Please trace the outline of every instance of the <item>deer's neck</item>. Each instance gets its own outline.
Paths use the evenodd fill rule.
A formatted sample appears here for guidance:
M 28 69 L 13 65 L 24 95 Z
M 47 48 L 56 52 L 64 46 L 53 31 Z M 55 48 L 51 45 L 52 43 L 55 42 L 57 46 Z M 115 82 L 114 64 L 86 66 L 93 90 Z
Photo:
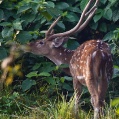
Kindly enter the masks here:
M 47 57 L 57 65 L 65 64 L 69 64 L 71 59 L 74 52 L 73 50 L 69 50 L 64 48 L 65 47 L 61 47 L 59 48 L 53 48 L 49 55 L 47 56 L 45 57 Z

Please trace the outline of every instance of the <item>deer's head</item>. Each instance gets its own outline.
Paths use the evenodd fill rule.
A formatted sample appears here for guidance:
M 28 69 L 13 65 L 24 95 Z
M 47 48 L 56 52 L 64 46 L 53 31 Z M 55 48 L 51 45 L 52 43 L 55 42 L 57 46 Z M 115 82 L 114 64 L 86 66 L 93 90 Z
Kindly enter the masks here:
M 60 47 L 61 46 L 67 41 L 68 37 L 74 34 L 75 33 L 79 32 L 84 29 L 89 22 L 93 16 L 97 9 L 97 7 L 99 0 L 96 0 L 96 1 L 93 6 L 93 8 L 92 6 L 89 10 L 89 8 L 93 2 L 95 0 L 89 0 L 88 4 L 86 6 L 81 15 L 81 17 L 79 21 L 75 27 L 68 31 L 61 33 L 54 34 L 53 29 L 55 25 L 56 25 L 60 18 L 59 16 L 54 22 L 53 22 L 48 30 L 45 35 L 45 38 L 41 40 L 38 40 L 34 42 L 30 42 L 28 45 L 30 48 L 30 52 L 34 53 L 32 54 L 43 55 L 45 56 L 52 52 L 53 49 L 55 48 L 55 49 Z

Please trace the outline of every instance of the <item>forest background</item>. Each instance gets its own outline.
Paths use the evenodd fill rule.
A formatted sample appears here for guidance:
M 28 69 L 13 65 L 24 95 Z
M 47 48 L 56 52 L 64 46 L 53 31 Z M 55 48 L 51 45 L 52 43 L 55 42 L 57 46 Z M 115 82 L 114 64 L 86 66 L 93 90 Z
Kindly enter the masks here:
M 4 119 L 21 117 L 22 119 L 25 114 L 26 118 L 34 117 L 34 119 L 38 116 L 38 118 L 41 117 L 45 119 L 51 117 L 51 119 L 60 119 L 64 117 L 64 114 L 67 119 L 72 119 L 70 112 L 68 115 L 65 111 L 70 107 L 68 101 L 70 102 L 70 99 L 73 95 L 72 77 L 62 73 L 61 69 L 66 65 L 59 66 L 55 66 L 50 60 L 46 58 L 41 56 L 37 56 L 30 53 L 24 53 L 20 52 L 16 54 L 16 59 L 12 65 L 8 67 L 9 71 L 6 78 L 4 90 L 0 92 L 0 116 Z M 70 29 L 74 27 L 78 21 L 83 10 L 88 1 L 89 0 L 49 0 L 5 0 L 0 2 L 0 61 L 2 62 L 4 58 L 8 56 L 10 52 L 10 48 L 12 43 L 16 43 L 20 45 L 24 45 L 28 42 L 43 38 L 45 32 L 53 21 L 61 14 L 62 17 L 55 28 L 55 32 L 62 32 Z M 106 102 L 108 109 L 109 114 L 106 115 L 112 119 L 117 118 L 119 111 L 118 107 L 119 101 L 119 63 L 119 0 L 101 0 L 96 13 L 93 18 L 87 27 L 81 32 L 72 36 L 69 41 L 65 45 L 65 47 L 72 50 L 76 49 L 78 46 L 87 40 L 94 39 L 100 39 L 108 43 L 110 46 L 113 57 L 114 68 L 114 72 L 112 80 L 110 81 L 108 90 L 106 98 Z M 90 112 L 91 107 L 89 94 L 86 88 L 84 86 L 81 101 L 81 106 L 85 111 L 82 112 L 82 119 L 84 118 L 85 114 L 89 116 L 93 113 Z M 1 76 L 3 72 L 1 68 L 0 72 Z M 111 117 L 113 112 L 115 113 L 114 117 Z M 64 107 L 62 110 L 62 105 Z

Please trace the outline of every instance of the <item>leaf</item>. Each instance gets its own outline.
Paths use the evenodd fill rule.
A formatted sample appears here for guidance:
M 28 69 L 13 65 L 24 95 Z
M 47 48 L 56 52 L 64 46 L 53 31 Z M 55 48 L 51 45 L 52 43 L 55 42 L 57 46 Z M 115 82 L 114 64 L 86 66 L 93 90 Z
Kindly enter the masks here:
M 76 22 L 80 19 L 78 17 L 75 13 L 69 12 L 71 13 L 68 13 L 66 17 L 67 17 L 69 22 Z
M 29 79 L 27 79 L 23 81 L 21 86 L 23 91 L 27 91 L 28 90 L 34 85 L 36 85 L 36 81 Z
M 0 20 L 1 22 L 4 18 L 4 14 L 3 10 L 0 9 Z
M 72 50 L 75 50 L 79 45 L 79 43 L 78 42 L 71 39 L 70 39 L 67 44 L 67 47 Z
M 72 81 L 73 80 L 72 77 L 64 76 L 64 79 L 68 81 Z
M 1 46 L 0 47 L 0 52 L 1 56 L 0 54 L 0 60 L 3 60 L 6 56 L 7 58 L 7 53 L 6 49 Z
M 38 76 L 37 72 L 38 74 L 38 71 L 34 71 L 29 73 L 25 76 L 29 78 L 30 78 Z
M 113 21 L 115 22 L 119 20 L 119 10 L 118 9 L 114 11 L 113 14 Z
M 9 22 L 2 22 L 1 24 L 0 22 L 0 26 L 11 26 L 13 25 Z
M 93 19 L 95 23 L 100 20 L 103 15 L 103 11 L 104 10 L 100 9 L 96 12 L 96 14 L 93 18 Z
M 69 64 L 62 64 L 59 66 L 57 67 L 64 68 L 68 68 L 69 66 Z
M 52 8 L 50 7 L 54 8 L 55 6 L 55 4 L 53 2 L 49 1 L 47 1 L 47 7 L 48 7 Z
M 106 10 L 105 8 L 104 15 L 103 14 L 104 18 L 108 19 L 106 20 L 111 20 L 112 16 L 112 10 L 109 8 L 107 8 Z
M 52 17 L 46 10 L 45 12 L 41 12 L 41 13 L 49 22 L 52 18 Z
M 38 76 L 47 76 L 47 77 L 51 75 L 47 72 L 40 72 L 42 73 L 38 74 Z
M 52 85 L 56 85 L 56 81 L 55 80 L 53 77 L 48 77 L 44 79 L 48 82 L 48 83 Z
M 48 13 L 52 16 L 58 16 L 62 14 L 62 11 L 58 10 L 60 9 L 52 8 L 48 8 L 46 9 Z
M 32 69 L 35 70 L 37 70 L 41 65 L 42 64 L 36 63 L 33 67 Z
M 6 27 L 2 30 L 2 37 L 4 38 L 11 37 L 13 34 L 13 30 L 15 30 L 11 27 L 12 28 Z
M 66 2 L 60 2 L 56 5 L 56 9 L 57 8 L 61 10 L 64 10 L 70 7 L 69 6 Z
M 107 1 L 108 0 L 100 0 L 101 3 L 105 4 Z
M 106 35 L 105 35 L 103 39 L 105 41 L 107 41 L 110 40 L 108 41 L 112 40 L 113 36 L 113 31 L 108 32 Z
M 17 19 L 13 21 L 13 28 L 17 30 L 22 30 L 22 25 L 20 24 L 24 21 L 20 21 L 20 19 Z
M 50 72 L 54 70 L 55 68 L 56 67 L 51 65 L 53 64 L 50 62 L 41 63 L 43 64 L 43 67 L 40 68 L 40 71 L 43 72 Z
M 22 6 L 18 9 L 17 14 L 24 12 L 31 8 L 30 6 L 26 5 L 27 6 Z
M 113 101 L 111 103 L 112 107 L 113 106 L 119 105 L 119 98 L 115 98 L 117 99 L 113 99 Z
M 87 4 L 88 2 L 88 0 L 82 0 L 80 4 L 80 7 L 82 11 L 83 11 L 83 10 Z
M 30 40 L 32 39 L 32 35 L 27 31 L 21 31 L 16 37 L 21 44 L 25 44 L 26 43 Z
M 33 21 L 35 19 L 36 15 L 37 14 L 28 13 L 26 13 L 21 16 L 22 21 L 23 19 L 25 23 L 28 24 L 28 23 Z
M 61 21 L 56 24 L 62 29 L 65 30 L 65 26 Z
M 72 88 L 69 84 L 65 83 L 63 85 L 63 89 L 65 89 L 69 91 L 70 91 L 74 90 Z
M 107 32 L 107 27 L 106 22 L 105 24 L 104 22 L 100 24 L 100 29 L 99 27 L 100 31 L 105 32 Z
M 69 7 L 69 10 L 73 12 L 80 13 L 81 13 L 81 10 L 77 7 Z
M 89 24 L 92 29 L 96 30 L 98 26 L 98 22 L 94 23 L 91 23 Z

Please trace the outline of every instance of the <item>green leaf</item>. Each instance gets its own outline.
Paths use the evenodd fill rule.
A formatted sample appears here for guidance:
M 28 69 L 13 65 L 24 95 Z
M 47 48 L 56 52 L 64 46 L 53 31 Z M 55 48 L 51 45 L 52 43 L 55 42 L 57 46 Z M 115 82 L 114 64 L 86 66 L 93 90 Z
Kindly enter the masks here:
M 35 19 L 36 15 L 37 14 L 28 13 L 26 13 L 21 16 L 22 21 L 23 19 L 25 23 L 28 24 L 28 23 L 33 21 Z
M 69 6 L 66 2 L 59 2 L 56 6 L 57 9 L 64 10 L 70 7 Z
M 30 6 L 26 5 L 27 6 L 22 6 L 18 9 L 17 14 L 24 12 L 31 8 Z
M 96 12 L 96 14 L 93 18 L 93 19 L 95 23 L 100 20 L 103 15 L 103 11 L 104 10 L 100 9 Z
M 104 14 L 104 18 L 108 19 L 106 20 L 111 20 L 112 16 L 112 10 L 110 8 L 106 8 L 108 9 L 105 9 Z
M 108 32 L 106 35 L 105 35 L 103 39 L 105 41 L 107 41 L 110 40 L 108 41 L 112 40 L 113 36 L 113 31 Z
M 38 76 L 37 72 L 38 74 L 38 71 L 34 71 L 29 73 L 25 76 L 29 78 L 30 78 Z
M 67 17 L 69 22 L 76 22 L 80 19 L 78 17 L 75 13 L 69 12 L 71 13 L 68 13 L 66 17 Z
M 65 30 L 65 26 L 62 22 L 58 22 L 57 24 L 61 29 Z
M 54 70 L 55 68 L 56 67 L 51 65 L 53 64 L 50 62 L 46 62 L 42 63 L 43 67 L 40 68 L 40 72 L 50 72 Z
M 53 77 L 48 77 L 44 79 L 48 82 L 48 83 L 52 85 L 56 85 L 56 81 L 55 80 Z
M 20 24 L 24 21 L 20 21 L 20 19 L 17 19 L 13 21 L 13 28 L 17 30 L 22 30 L 22 25 Z
M 49 22 L 52 18 L 52 17 L 49 13 L 45 11 L 46 12 L 41 12 L 41 13 Z
M 115 98 L 117 99 L 113 99 L 113 101 L 111 103 L 112 107 L 113 106 L 119 105 L 119 98 Z
M 62 64 L 59 66 L 57 67 L 64 68 L 68 68 L 69 66 L 69 64 Z
M 75 7 L 69 7 L 69 10 L 73 12 L 80 13 L 81 13 L 81 10 L 79 8 Z
M 5 27 L 2 31 L 2 37 L 5 38 L 11 37 L 13 35 L 13 31 L 14 29 L 13 28 Z
M 72 77 L 64 76 L 64 79 L 68 81 L 72 81 L 74 79 Z
M 0 54 L 0 60 L 3 60 L 6 56 L 7 58 L 7 53 L 6 49 L 1 46 L 0 47 L 0 52 L 1 56 Z
M 100 0 L 101 3 L 105 4 L 107 1 L 108 0 Z
M 4 18 L 4 14 L 3 10 L 0 9 L 0 20 L 1 22 Z
M 21 86 L 23 91 L 27 91 L 28 90 L 34 85 L 36 85 L 36 81 L 29 79 L 27 79 L 23 81 Z
M 119 20 L 119 9 L 118 9 L 114 11 L 113 14 L 113 21 L 115 22 Z
M 48 8 L 46 9 L 48 13 L 52 16 L 58 16 L 62 14 L 62 11 L 58 10 L 60 9 L 52 8 Z
M 53 2 L 49 1 L 47 1 L 47 7 L 51 7 L 54 8 L 55 6 L 55 4 Z
M 40 72 L 42 73 L 38 74 L 38 76 L 45 76 L 49 77 L 51 75 L 47 72 Z
M 9 22 L 2 22 L 1 24 L 0 22 L 0 26 L 11 26 L 13 25 Z
M 106 22 L 105 24 L 104 22 L 100 24 L 100 29 L 99 27 L 100 31 L 105 32 L 107 32 L 107 27 Z
M 32 35 L 27 31 L 21 31 L 16 37 L 21 44 L 25 44 L 26 43 L 30 40 L 32 39 Z
M 89 0 L 82 0 L 80 4 L 80 7 L 82 11 L 83 11 L 83 10 L 87 4 Z
M 69 91 L 70 91 L 74 90 L 72 88 L 69 84 L 65 83 L 63 85 L 63 89 L 65 89 Z
M 37 70 L 41 65 L 42 64 L 36 63 L 33 67 L 32 69 L 35 70 Z
M 92 29 L 96 30 L 98 26 L 98 22 L 94 23 L 91 23 L 89 24 Z
M 70 39 L 67 44 L 67 47 L 72 50 L 75 50 L 79 45 L 79 44 L 76 40 L 75 42 L 73 38 L 73 40 L 71 39 Z

